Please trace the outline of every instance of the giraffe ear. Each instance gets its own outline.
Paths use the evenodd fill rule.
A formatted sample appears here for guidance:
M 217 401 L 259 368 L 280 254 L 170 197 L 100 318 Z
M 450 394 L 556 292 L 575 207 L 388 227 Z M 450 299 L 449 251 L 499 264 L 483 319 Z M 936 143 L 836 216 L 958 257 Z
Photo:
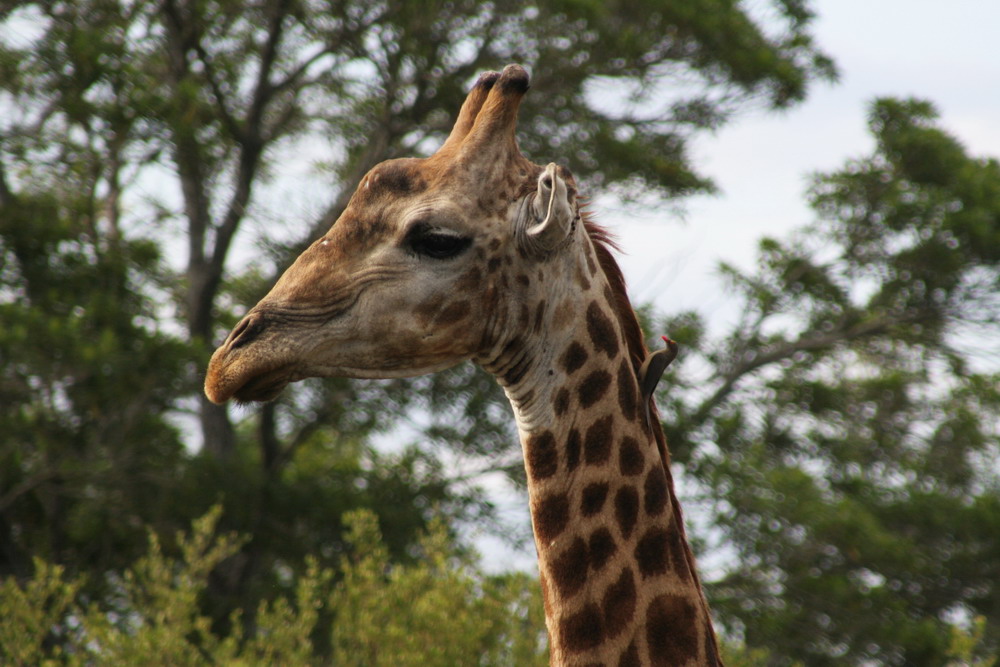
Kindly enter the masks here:
M 536 223 L 526 230 L 527 241 L 529 245 L 545 252 L 552 251 L 564 241 L 571 233 L 576 215 L 575 196 L 575 188 L 567 183 L 556 164 L 550 163 L 543 171 L 538 180 L 538 188 L 531 203 L 531 211 Z

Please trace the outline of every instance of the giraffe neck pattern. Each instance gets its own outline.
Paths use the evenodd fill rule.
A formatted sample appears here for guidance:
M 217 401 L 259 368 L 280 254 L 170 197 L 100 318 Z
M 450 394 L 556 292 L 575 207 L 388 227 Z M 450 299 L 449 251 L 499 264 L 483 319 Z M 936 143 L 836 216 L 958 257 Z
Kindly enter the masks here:
M 509 396 L 517 419 L 527 473 L 529 498 L 554 665 L 716 665 L 715 639 L 674 496 L 672 480 L 654 433 L 646 426 L 634 367 L 606 282 L 598 271 L 589 289 L 578 294 L 572 309 L 577 315 L 566 327 L 547 320 L 536 339 L 524 339 L 492 368 Z M 507 382 L 504 369 L 516 369 L 515 382 Z

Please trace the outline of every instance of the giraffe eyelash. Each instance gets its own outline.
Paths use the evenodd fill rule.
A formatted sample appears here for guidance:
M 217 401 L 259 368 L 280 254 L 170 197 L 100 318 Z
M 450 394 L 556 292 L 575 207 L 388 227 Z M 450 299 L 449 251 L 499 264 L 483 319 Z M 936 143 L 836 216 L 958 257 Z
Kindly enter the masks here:
M 471 245 L 472 239 L 450 230 L 437 227 L 425 222 L 418 222 L 412 226 L 406 236 L 405 245 L 417 255 L 439 260 L 450 259 L 461 253 Z

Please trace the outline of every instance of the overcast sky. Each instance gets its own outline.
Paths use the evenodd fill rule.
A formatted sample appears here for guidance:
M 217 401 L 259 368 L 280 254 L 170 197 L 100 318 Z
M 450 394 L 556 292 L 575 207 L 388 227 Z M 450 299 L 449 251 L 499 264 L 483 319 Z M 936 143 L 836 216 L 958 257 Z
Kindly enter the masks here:
M 865 127 L 868 104 L 878 96 L 913 96 L 930 100 L 939 108 L 943 128 L 960 138 L 974 156 L 1000 156 L 1000 14 L 1000 3 L 993 0 L 818 0 L 814 30 L 819 47 L 835 60 L 841 75 L 838 83 L 814 85 L 805 103 L 780 114 L 762 112 L 742 117 L 715 135 L 698 138 L 693 151 L 694 164 L 718 183 L 720 194 L 688 200 L 683 222 L 672 210 L 649 211 L 634 219 L 610 207 L 596 209 L 600 220 L 614 228 L 626 253 L 620 258 L 635 302 L 655 301 L 660 311 L 669 312 L 694 308 L 711 318 L 716 328 L 732 317 L 731 303 L 712 274 L 721 259 L 746 268 L 752 266 L 757 242 L 764 235 L 779 236 L 812 219 L 804 198 L 808 173 L 838 169 L 850 158 L 869 154 L 873 146 Z

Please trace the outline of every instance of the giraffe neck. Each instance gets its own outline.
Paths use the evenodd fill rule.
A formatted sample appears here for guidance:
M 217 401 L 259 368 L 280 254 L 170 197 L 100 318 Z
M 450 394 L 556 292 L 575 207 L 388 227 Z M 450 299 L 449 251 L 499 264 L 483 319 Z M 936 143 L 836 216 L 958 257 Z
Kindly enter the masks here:
M 553 665 L 717 665 L 715 637 L 675 499 L 672 480 L 656 437 L 645 425 L 639 399 L 636 372 L 606 278 L 598 271 L 587 290 L 566 294 L 533 329 L 538 335 L 506 343 L 486 366 L 502 383 L 514 410 L 525 459 L 529 495 Z

